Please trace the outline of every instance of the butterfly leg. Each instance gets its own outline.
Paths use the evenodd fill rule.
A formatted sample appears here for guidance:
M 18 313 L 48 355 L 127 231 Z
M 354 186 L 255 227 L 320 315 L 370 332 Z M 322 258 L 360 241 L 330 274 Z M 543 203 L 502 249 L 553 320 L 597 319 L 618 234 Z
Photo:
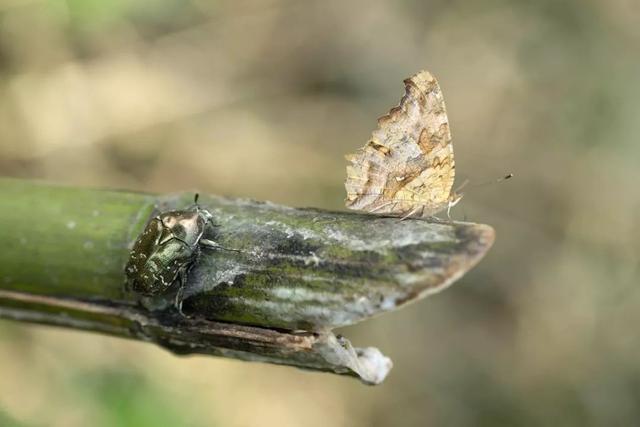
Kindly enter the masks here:
M 401 221 L 403 221 L 414 215 L 416 213 L 421 209 L 424 210 L 424 206 L 419 206 L 417 207 L 401 218 Z
M 373 213 L 390 205 L 393 203 L 398 203 L 392 200 L 384 203 L 369 211 L 369 213 Z
M 452 221 L 451 214 L 450 216 L 451 208 L 455 205 L 450 202 L 449 203 L 447 207 L 447 217 L 449 221 Z

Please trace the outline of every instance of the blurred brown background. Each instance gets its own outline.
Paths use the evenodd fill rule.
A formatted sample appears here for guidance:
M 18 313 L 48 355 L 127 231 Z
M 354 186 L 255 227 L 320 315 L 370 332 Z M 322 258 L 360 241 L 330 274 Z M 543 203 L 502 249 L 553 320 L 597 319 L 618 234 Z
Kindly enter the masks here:
M 396 364 L 385 384 L 371 388 L 350 379 L 280 367 L 201 357 L 177 358 L 153 346 L 70 331 L 0 322 L 0 425 L 37 426 L 301 426 L 632 425 L 640 419 L 640 293 L 638 289 L 640 241 L 640 171 L 640 3 L 633 0 L 334 1 L 82 0 L 0 0 L 0 174 L 65 184 L 164 192 L 198 189 L 207 192 L 331 209 L 343 209 L 345 164 L 342 156 L 365 143 L 378 118 L 396 104 L 403 92 L 402 79 L 426 67 L 438 77 L 447 101 L 460 180 L 479 182 L 513 171 L 515 180 L 468 190 L 453 216 L 494 225 L 498 236 L 495 247 L 481 264 L 444 294 L 343 331 L 357 345 L 378 345 Z

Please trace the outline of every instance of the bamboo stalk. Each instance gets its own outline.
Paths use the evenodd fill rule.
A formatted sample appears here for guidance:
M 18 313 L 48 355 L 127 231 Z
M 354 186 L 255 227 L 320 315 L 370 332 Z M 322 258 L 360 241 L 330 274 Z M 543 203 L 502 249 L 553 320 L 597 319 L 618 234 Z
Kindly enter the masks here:
M 380 383 L 392 365 L 377 349 L 354 349 L 346 339 L 336 337 L 330 329 L 351 324 L 410 303 L 447 287 L 479 261 L 493 243 L 493 230 L 487 225 L 455 222 L 402 221 L 370 215 L 291 208 L 257 201 L 201 196 L 199 204 L 213 214 L 214 225 L 207 228 L 207 238 L 228 249 L 203 250 L 189 274 L 184 290 L 183 317 L 173 309 L 175 292 L 144 300 L 124 288 L 124 267 L 132 244 L 150 218 L 160 212 L 190 207 L 194 193 L 164 196 L 124 192 L 60 187 L 20 180 L 0 179 L 0 241 L 4 243 L 0 255 L 0 317 L 71 327 L 149 341 L 179 353 L 202 353 L 248 360 L 256 360 L 357 376 L 367 383 Z

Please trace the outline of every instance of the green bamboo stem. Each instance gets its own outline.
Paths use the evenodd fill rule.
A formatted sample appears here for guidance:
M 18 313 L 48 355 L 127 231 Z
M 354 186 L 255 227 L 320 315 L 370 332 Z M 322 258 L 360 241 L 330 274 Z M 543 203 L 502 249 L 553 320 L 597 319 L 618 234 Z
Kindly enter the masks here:
M 479 261 L 493 243 L 493 230 L 487 225 L 464 223 L 439 223 L 308 209 L 297 209 L 254 201 L 201 196 L 199 204 L 213 214 L 216 227 L 208 227 L 207 237 L 227 249 L 204 250 L 191 271 L 184 292 L 184 317 L 175 315 L 172 292 L 146 301 L 124 290 L 124 269 L 131 245 L 151 217 L 161 211 L 186 208 L 192 204 L 193 193 L 165 196 L 89 189 L 67 188 L 20 180 L 0 179 L 0 242 L 0 317 L 66 326 L 155 342 L 179 353 L 195 352 L 287 364 L 305 368 L 356 375 L 369 384 L 382 381 L 391 363 L 375 349 L 353 349 L 347 340 L 335 338 L 330 329 L 352 324 L 416 300 L 447 287 Z

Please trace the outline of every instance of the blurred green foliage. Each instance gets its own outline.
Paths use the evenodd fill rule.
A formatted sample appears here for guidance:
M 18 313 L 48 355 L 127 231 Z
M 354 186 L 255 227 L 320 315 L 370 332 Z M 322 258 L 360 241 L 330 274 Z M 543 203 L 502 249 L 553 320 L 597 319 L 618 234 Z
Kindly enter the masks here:
M 169 398 L 151 385 L 138 372 L 127 370 L 104 369 L 96 372 L 82 373 L 78 372 L 73 382 L 80 401 L 85 400 L 100 403 L 97 412 L 103 416 L 94 420 L 94 425 L 113 426 L 155 426 L 164 425 L 179 426 L 188 425 L 184 420 L 186 415 L 180 413 L 180 408 L 173 405 Z
M 28 424 L 21 423 L 11 418 L 0 408 L 0 425 L 4 426 L 5 427 L 26 427 L 27 425 Z

